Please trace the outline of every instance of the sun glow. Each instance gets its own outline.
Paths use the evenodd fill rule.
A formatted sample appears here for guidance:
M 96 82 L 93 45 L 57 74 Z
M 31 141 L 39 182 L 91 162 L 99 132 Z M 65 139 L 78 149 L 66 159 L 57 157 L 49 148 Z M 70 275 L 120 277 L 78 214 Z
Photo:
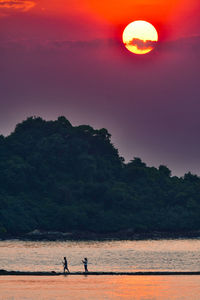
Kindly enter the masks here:
M 157 31 L 153 25 L 145 21 L 135 21 L 131 23 L 124 29 L 123 36 L 122 35 L 124 46 L 131 52 L 137 54 L 146 54 L 153 50 L 158 40 L 158 35 Z

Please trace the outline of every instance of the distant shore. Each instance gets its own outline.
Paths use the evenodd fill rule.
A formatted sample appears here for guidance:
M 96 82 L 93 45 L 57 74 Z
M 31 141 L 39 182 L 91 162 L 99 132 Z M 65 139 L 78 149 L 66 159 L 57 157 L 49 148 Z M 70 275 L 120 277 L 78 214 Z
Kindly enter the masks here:
M 51 272 L 28 272 L 12 271 L 0 270 L 0 276 L 62 276 L 60 275 L 67 276 L 78 275 L 91 276 L 95 276 L 93 275 L 100 276 L 164 276 L 183 275 L 181 276 L 188 275 L 200 275 L 200 271 L 192 272 L 183 271 L 177 272 L 178 271 L 173 272 L 169 271 L 164 272 L 166 271 L 156 272 L 158 271 L 146 272 L 87 272 L 89 273 L 79 272 L 67 273 L 65 274 L 53 271 Z
M 106 240 L 147 240 L 151 239 L 155 240 L 164 239 L 182 239 L 186 238 L 189 239 L 196 238 L 200 238 L 200 230 L 196 231 L 189 231 L 161 232 L 157 231 L 151 232 L 143 232 L 137 233 L 130 230 L 126 230 L 117 232 L 107 233 L 83 232 L 79 231 L 71 232 L 66 232 L 46 231 L 34 230 L 34 231 L 26 234 L 20 235 L 5 235 L 1 237 L 0 236 L 0 240 L 10 240 L 15 239 L 31 241 L 43 241 L 45 240 L 50 241 L 69 240 L 80 241 L 97 240 L 101 241 Z

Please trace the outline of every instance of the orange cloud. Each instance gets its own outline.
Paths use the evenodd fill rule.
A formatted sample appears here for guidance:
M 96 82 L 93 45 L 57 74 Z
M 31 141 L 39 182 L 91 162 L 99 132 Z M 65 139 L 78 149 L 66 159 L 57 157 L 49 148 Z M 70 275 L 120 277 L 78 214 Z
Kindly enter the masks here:
M 37 4 L 33 1 L 29 0 L 0 0 L 0 9 L 9 10 L 15 10 L 26 11 L 30 9 L 36 5 Z

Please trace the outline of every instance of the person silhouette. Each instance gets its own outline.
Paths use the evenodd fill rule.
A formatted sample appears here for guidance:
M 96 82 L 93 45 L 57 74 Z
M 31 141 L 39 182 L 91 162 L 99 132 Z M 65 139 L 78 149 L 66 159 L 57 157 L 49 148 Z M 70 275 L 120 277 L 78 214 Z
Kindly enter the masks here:
M 86 258 L 85 257 L 83 261 L 82 259 L 82 262 L 84 266 L 85 271 L 87 274 L 88 270 L 87 266 L 88 264 L 88 259 Z
M 69 274 L 70 272 L 68 268 L 68 263 L 66 257 L 64 257 L 63 265 L 64 269 L 64 273 L 65 273 L 66 269 Z

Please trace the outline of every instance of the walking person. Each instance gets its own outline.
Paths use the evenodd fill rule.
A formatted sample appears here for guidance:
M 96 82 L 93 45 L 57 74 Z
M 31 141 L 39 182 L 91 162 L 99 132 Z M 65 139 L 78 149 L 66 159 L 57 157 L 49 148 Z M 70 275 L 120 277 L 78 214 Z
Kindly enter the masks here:
M 85 273 L 89 272 L 88 271 L 87 264 L 88 266 L 88 259 L 86 258 L 85 257 L 83 261 L 82 259 L 83 266 L 84 264 Z
M 70 272 L 68 268 L 68 263 L 66 257 L 64 257 L 63 265 L 64 269 L 64 273 L 65 273 L 66 269 L 69 274 Z

